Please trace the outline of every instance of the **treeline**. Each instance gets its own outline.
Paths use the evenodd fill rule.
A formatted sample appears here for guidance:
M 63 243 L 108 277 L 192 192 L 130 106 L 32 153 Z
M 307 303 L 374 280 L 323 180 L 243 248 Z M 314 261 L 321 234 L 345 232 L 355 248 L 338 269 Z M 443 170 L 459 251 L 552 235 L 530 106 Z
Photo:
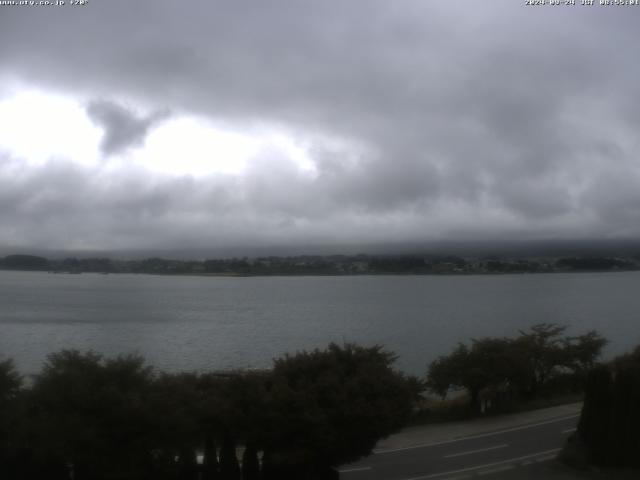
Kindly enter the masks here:
M 565 336 L 566 326 L 549 323 L 533 325 L 528 331 L 522 331 L 516 338 L 496 338 L 492 337 L 472 340 L 470 345 L 460 343 L 450 354 L 439 357 L 430 364 L 427 376 L 427 386 L 432 392 L 444 397 L 452 390 L 463 390 L 468 394 L 470 410 L 474 412 L 497 411 L 507 410 L 523 400 L 530 400 L 541 395 L 552 395 L 567 391 L 582 392 L 588 372 L 595 366 L 606 340 L 594 330 L 578 336 Z
M 619 357 L 607 365 L 600 365 L 590 373 L 586 387 L 585 400 L 576 435 L 571 441 L 582 451 L 587 463 L 600 466 L 633 467 L 640 468 L 640 346 L 631 353 Z
M 10 255 L 0 259 L 0 267 L 9 270 L 24 270 L 45 271 L 50 269 L 50 262 L 47 258 L 31 255 Z
M 11 360 L 0 362 L 0 475 L 2 479 L 149 480 L 319 480 L 339 478 L 334 468 L 369 454 L 378 440 L 403 427 L 421 405 L 424 388 L 445 398 L 450 391 L 466 391 L 469 411 L 475 413 L 508 411 L 522 401 L 569 391 L 587 393 L 578 432 L 593 462 L 604 465 L 638 465 L 640 420 L 640 349 L 605 366 L 596 363 L 606 340 L 594 330 L 578 336 L 566 336 L 564 326 L 543 322 L 513 337 L 475 339 L 430 363 L 425 382 L 393 370 L 394 355 L 378 346 L 367 348 L 350 344 L 284 356 L 274 361 L 273 369 L 263 371 L 172 373 L 157 371 L 138 356 L 105 357 L 91 352 L 63 351 L 50 355 L 39 373 L 26 381 L 16 370 Z
M 139 260 L 117 260 L 106 258 L 78 258 L 52 259 L 31 255 L 10 255 L 0 259 L 0 269 L 19 270 L 50 271 L 56 273 L 81 273 L 86 272 L 109 273 L 125 273 L 211 275 L 346 275 L 369 274 L 474 274 L 571 272 L 636 270 L 640 268 L 639 258 L 579 257 L 529 259 L 489 257 L 481 258 L 465 258 L 448 255 L 351 255 L 270 257 L 193 260 L 178 260 L 153 257 Z
M 395 356 L 379 347 L 366 348 L 348 344 L 343 346 L 332 344 L 327 349 L 288 355 L 276 360 L 270 371 L 227 373 L 164 373 L 147 366 L 142 358 L 135 356 L 107 358 L 91 352 L 64 351 L 50 355 L 41 371 L 27 385 L 9 360 L 0 363 L 0 477 L 7 480 L 57 479 L 94 480 L 210 480 L 278 480 L 333 479 L 339 477 L 334 467 L 369 454 L 377 441 L 400 428 L 411 414 L 420 389 L 419 381 L 391 369 Z

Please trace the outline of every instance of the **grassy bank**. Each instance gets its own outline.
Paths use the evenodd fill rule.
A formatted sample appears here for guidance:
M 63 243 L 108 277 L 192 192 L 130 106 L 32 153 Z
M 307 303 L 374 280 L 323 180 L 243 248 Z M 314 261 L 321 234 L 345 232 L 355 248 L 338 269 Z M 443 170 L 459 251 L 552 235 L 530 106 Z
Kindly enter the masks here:
M 425 397 L 420 403 L 409 421 L 408 426 L 416 426 L 440 423 L 461 421 L 511 413 L 516 413 L 575 403 L 583 401 L 584 393 L 579 392 L 575 393 L 562 393 L 526 400 L 522 400 L 505 405 L 500 408 L 490 408 L 482 413 L 477 413 L 469 408 L 469 399 L 467 394 L 461 393 L 450 398 L 442 400 L 436 397 Z

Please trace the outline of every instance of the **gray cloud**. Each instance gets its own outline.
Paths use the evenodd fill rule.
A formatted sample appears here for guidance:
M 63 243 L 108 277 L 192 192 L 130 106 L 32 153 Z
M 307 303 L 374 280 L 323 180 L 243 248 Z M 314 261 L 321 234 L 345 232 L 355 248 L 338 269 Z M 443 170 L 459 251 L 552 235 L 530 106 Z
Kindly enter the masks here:
M 41 167 L 16 166 L 17 159 L 6 157 L 0 169 L 22 169 L 23 182 L 2 185 L 2 202 L 24 213 L 18 219 L 5 207 L 1 244 L 20 241 L 36 245 L 54 238 L 60 247 L 74 241 L 105 247 L 207 245 L 230 243 L 342 242 L 474 238 L 624 237 L 638 236 L 639 146 L 635 139 L 640 122 L 635 106 L 640 102 L 639 67 L 631 47 L 639 41 L 634 9 L 588 7 L 533 9 L 506 0 L 488 5 L 472 1 L 437 3 L 417 1 L 281 2 L 191 1 L 188 8 L 174 1 L 96 2 L 84 9 L 4 9 L 0 21 L 0 78 L 86 99 L 125 99 L 151 112 L 161 109 L 207 117 L 247 132 L 255 125 L 273 125 L 304 140 L 318 175 L 305 175 L 283 151 L 265 151 L 252 161 L 243 175 L 216 175 L 195 179 L 161 177 L 134 170 L 83 169 L 56 159 Z M 158 118 L 140 116 L 116 103 L 93 102 L 87 112 L 105 128 L 102 153 L 115 155 L 141 142 Z M 347 147 L 335 148 L 330 138 L 344 139 Z
M 168 116 L 168 111 L 159 111 L 145 117 L 140 117 L 130 110 L 119 104 L 102 100 L 95 100 L 87 104 L 86 112 L 93 121 L 104 129 L 104 134 L 100 147 L 104 155 L 110 155 L 120 153 L 129 148 L 142 144 L 150 128 L 158 123 Z

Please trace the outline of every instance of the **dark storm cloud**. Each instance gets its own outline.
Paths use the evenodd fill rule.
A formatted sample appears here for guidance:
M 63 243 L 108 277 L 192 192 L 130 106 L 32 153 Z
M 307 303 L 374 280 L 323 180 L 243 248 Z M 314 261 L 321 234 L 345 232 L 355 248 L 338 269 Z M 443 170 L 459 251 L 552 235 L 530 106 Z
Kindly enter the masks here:
M 168 112 L 157 112 L 151 115 L 144 117 L 139 116 L 130 110 L 119 104 L 102 100 L 94 100 L 87 105 L 87 113 L 92 120 L 104 129 L 104 134 L 100 147 L 104 155 L 110 155 L 122 152 L 128 148 L 142 144 L 150 128 L 168 116 Z
M 637 236 L 640 185 L 637 105 L 640 101 L 636 55 L 638 9 L 598 7 L 528 8 L 517 2 L 430 2 L 405 0 L 253 2 L 235 1 L 147 2 L 97 1 L 85 8 L 4 8 L 0 14 L 0 75 L 6 82 L 21 83 L 87 100 L 99 98 L 117 99 L 117 103 L 91 102 L 87 112 L 104 127 L 103 154 L 116 155 L 141 143 L 156 121 L 119 106 L 120 98 L 145 110 L 198 114 L 249 132 L 256 125 L 274 125 L 305 141 L 316 175 L 305 174 L 280 150 L 260 152 L 242 175 L 214 175 L 195 179 L 159 177 L 137 170 L 80 169 L 57 159 L 42 167 L 22 167 L 24 180 L 0 194 L 24 214 L 18 220 L 4 208 L 5 232 L 1 242 L 57 238 L 61 247 L 70 240 L 66 231 L 78 232 L 72 238 L 103 246 L 237 242 L 345 241 L 447 238 L 613 236 Z M 40 184 L 49 185 L 39 197 L 34 193 Z M 56 222 L 37 223 L 41 218 L 56 218 Z M 56 176 L 55 167 L 67 171 Z

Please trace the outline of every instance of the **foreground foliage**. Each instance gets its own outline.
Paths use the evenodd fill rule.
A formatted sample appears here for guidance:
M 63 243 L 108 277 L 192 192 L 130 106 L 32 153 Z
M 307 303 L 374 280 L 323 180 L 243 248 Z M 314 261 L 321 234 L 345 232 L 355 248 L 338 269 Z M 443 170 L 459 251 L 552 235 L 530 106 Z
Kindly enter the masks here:
M 543 323 L 532 326 L 528 331 L 521 331 L 517 338 L 491 338 L 473 339 L 470 346 L 460 343 L 450 355 L 440 357 L 430 364 L 427 376 L 427 385 L 431 391 L 443 397 L 452 389 L 464 389 L 468 394 L 471 410 L 478 412 L 491 408 L 498 409 L 513 404 L 518 398 L 530 399 L 550 390 L 564 388 L 581 390 L 587 374 L 594 365 L 607 341 L 594 330 L 576 337 L 563 336 L 566 327 L 550 323 Z
M 106 358 L 92 352 L 64 351 L 51 355 L 29 388 L 24 387 L 11 362 L 0 363 L 0 462 L 2 479 L 122 479 L 204 479 L 310 479 L 337 478 L 333 467 L 370 453 L 377 440 L 400 428 L 410 414 L 419 391 L 419 382 L 392 370 L 394 356 L 379 347 L 340 346 L 332 344 L 327 349 L 288 355 L 276 361 L 273 370 L 261 372 L 158 374 L 138 356 Z
M 590 373 L 585 394 L 585 399 L 577 433 L 577 440 L 581 441 L 586 448 L 587 462 L 601 466 L 628 467 L 640 467 L 640 347 L 636 347 L 633 353 L 621 356 L 608 365 L 599 366 Z

